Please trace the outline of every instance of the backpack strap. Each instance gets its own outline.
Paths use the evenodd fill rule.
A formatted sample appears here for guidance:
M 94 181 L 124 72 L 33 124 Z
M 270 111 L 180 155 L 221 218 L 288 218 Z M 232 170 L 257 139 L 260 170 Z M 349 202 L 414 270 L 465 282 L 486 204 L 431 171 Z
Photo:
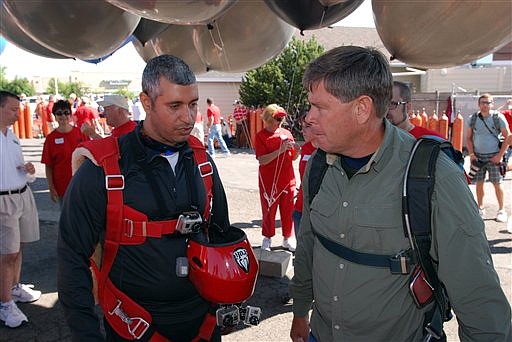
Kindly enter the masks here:
M 444 151 L 450 147 L 450 142 L 421 137 L 415 144 L 411 153 L 404 178 L 403 193 L 403 217 L 406 234 L 409 238 L 419 264 L 424 272 L 427 282 L 431 285 L 435 301 L 434 313 L 432 319 L 425 328 L 434 336 L 443 336 L 442 323 L 451 319 L 451 306 L 444 286 L 439 279 L 432 259 L 429 253 L 431 245 L 431 199 L 435 183 L 435 170 L 440 150 Z
M 475 113 L 471 115 L 469 125 L 469 127 L 473 130 L 475 129 L 476 121 L 478 117 L 478 112 L 475 112 Z
M 319 190 L 325 174 L 329 166 L 326 159 L 326 152 L 318 148 L 315 154 L 314 154 L 308 180 L 309 186 L 308 185 L 309 203 L 311 203 Z

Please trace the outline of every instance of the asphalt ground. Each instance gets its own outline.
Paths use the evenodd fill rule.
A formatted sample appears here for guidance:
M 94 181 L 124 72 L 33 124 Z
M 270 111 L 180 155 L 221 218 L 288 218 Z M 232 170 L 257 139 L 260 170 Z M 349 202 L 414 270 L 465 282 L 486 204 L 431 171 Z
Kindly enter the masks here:
M 15 329 L 10 329 L 0 324 L 0 341 L 71 341 L 70 334 L 57 296 L 56 281 L 56 252 L 57 224 L 59 217 L 59 207 L 50 200 L 49 193 L 43 166 L 40 161 L 44 139 L 24 139 L 22 143 L 25 159 L 34 163 L 37 170 L 35 182 L 31 184 L 39 211 L 41 240 L 25 246 L 22 273 L 22 282 L 34 285 L 44 293 L 37 302 L 18 305 L 29 318 L 29 323 Z M 245 149 L 232 149 L 232 156 L 225 158 L 219 157 L 215 160 L 225 188 L 229 204 L 229 212 L 231 223 L 245 231 L 253 247 L 258 248 L 261 244 L 261 213 L 257 183 L 258 179 L 257 162 L 252 151 Z M 248 301 L 248 305 L 262 307 L 261 323 L 257 326 L 247 326 L 241 325 L 232 333 L 223 337 L 223 341 L 290 341 L 289 334 L 292 318 L 291 303 L 286 300 L 288 282 L 294 273 L 291 262 L 285 277 L 279 278 L 259 276 L 254 294 Z M 507 224 L 494 221 L 497 209 L 493 186 L 487 182 L 485 186 L 487 215 L 485 219 L 486 232 L 493 257 L 494 264 L 509 302 L 512 302 L 512 235 L 506 231 Z M 506 198 L 506 209 L 509 215 L 512 211 L 512 173 L 508 173 L 504 183 Z M 456 320 L 452 319 L 445 327 L 449 341 L 458 341 Z M 274 250 L 281 242 L 279 228 L 277 230 Z M 296 170 L 299 162 L 295 163 Z

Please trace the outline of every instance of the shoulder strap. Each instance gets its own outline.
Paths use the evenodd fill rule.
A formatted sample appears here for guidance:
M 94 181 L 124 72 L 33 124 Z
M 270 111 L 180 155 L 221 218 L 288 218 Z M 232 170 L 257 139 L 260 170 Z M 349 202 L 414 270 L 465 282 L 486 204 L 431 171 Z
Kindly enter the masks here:
M 493 121 L 495 128 L 499 135 L 501 133 L 500 126 L 500 122 L 498 113 L 493 113 Z
M 328 167 L 326 160 L 326 152 L 318 148 L 313 158 L 308 179 L 309 186 L 308 187 L 309 203 L 311 203 L 318 192 Z
M 435 169 L 440 151 L 450 150 L 450 143 L 446 141 L 438 140 L 427 138 L 421 138 L 415 144 L 411 153 L 404 178 L 403 193 L 403 215 L 404 225 L 411 243 L 411 247 L 415 250 L 418 261 L 424 271 L 426 277 L 428 282 L 432 286 L 435 299 L 441 316 L 442 316 L 441 329 L 442 331 L 442 321 L 448 321 L 451 317 L 451 309 L 447 294 L 442 283 L 440 282 L 432 259 L 429 253 L 431 245 L 431 197 L 434 189 L 435 181 Z
M 472 130 L 474 130 L 477 118 L 478 118 L 478 112 L 477 112 L 472 115 L 471 116 L 470 120 L 469 127 L 471 127 Z

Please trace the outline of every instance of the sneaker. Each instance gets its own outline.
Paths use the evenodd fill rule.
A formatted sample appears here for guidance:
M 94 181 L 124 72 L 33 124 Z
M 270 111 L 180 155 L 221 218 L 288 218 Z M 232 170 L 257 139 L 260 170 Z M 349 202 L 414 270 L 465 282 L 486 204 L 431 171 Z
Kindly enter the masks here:
M 284 238 L 282 243 L 282 247 L 285 249 L 289 250 L 290 252 L 294 252 L 296 249 L 296 241 L 292 238 Z
M 485 213 L 485 209 L 483 208 L 479 208 L 479 215 L 480 215 L 482 219 L 484 219 Z
M 507 225 L 507 232 L 511 234 L 512 234 L 512 217 L 509 217 Z
M 498 222 L 507 222 L 508 215 L 507 215 L 506 211 L 502 209 L 503 210 L 499 210 L 498 212 L 495 220 Z
M 261 247 L 262 250 L 271 251 L 271 238 L 265 237 L 264 236 Z
M 4 321 L 6 326 L 12 328 L 16 328 L 20 326 L 24 322 L 28 322 L 28 318 L 26 316 L 17 306 L 14 302 L 10 302 L 12 303 L 7 305 L 2 305 L 0 309 L 0 320 Z
M 15 302 L 28 303 L 36 301 L 41 297 L 41 291 L 35 290 L 33 290 L 34 285 L 30 285 L 18 283 L 15 287 L 12 288 L 12 298 Z

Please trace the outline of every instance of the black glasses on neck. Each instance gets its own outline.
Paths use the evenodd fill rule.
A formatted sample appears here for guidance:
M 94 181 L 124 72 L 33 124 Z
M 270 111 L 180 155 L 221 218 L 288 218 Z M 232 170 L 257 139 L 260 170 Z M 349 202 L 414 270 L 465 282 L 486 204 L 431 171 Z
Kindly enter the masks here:
M 390 101 L 390 103 L 388 107 L 390 109 L 394 110 L 400 105 L 404 105 L 408 102 L 406 101 Z

